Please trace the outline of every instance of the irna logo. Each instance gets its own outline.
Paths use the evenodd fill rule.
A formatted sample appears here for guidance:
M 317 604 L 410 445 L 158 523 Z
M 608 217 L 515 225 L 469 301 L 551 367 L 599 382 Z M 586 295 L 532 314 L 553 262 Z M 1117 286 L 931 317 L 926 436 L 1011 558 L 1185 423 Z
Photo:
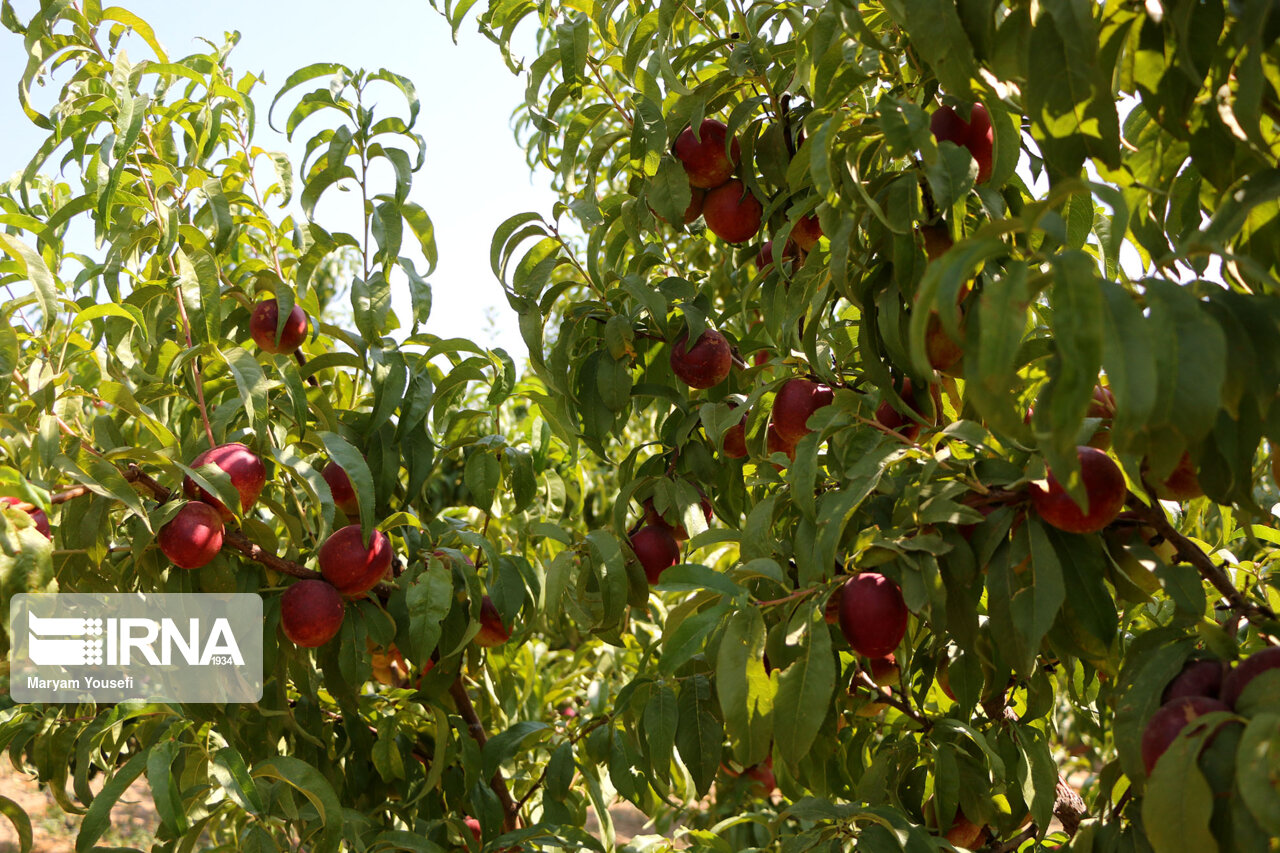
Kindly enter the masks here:
M 15 702 L 81 702 L 166 701 L 227 703 L 260 701 L 263 687 L 263 612 L 261 596 L 250 593 L 61 593 L 15 595 L 9 605 L 10 668 L 9 691 Z
M 42 666 L 76 666 L 91 665 L 130 666 L 135 653 L 151 666 L 170 666 L 176 657 L 191 666 L 227 665 L 244 666 L 244 660 L 227 618 L 202 619 L 195 617 L 187 619 L 185 629 L 174 618 L 43 618 L 33 614 L 29 615 L 29 655 L 32 662 Z

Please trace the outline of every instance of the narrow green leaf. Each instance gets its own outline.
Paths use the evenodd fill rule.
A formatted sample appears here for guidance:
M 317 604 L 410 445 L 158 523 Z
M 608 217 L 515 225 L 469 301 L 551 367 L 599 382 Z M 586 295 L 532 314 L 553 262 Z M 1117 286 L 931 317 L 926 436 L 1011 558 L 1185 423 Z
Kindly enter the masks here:
M 341 821 L 341 808 L 336 795 L 331 785 L 315 767 L 302 760 L 289 756 L 278 756 L 256 764 L 252 772 L 253 778 L 271 778 L 289 785 L 308 799 L 317 811 L 321 823 L 327 825 L 332 821 Z
M 806 757 L 830 708 L 835 689 L 836 667 L 832 651 L 829 631 L 820 609 L 814 608 L 807 611 L 807 623 L 802 627 L 803 635 L 798 639 L 800 656 L 781 673 L 774 705 L 777 720 L 786 720 L 785 725 L 775 726 L 775 739 L 780 756 L 794 768 Z
M 30 853 L 33 845 L 33 832 L 29 816 L 16 802 L 4 796 L 0 796 L 0 812 L 11 822 L 18 837 L 18 853 Z
M 82 820 L 75 844 L 76 853 L 90 853 L 95 847 L 96 843 L 110 827 L 112 810 L 120 798 L 129 787 L 145 771 L 149 752 L 143 751 L 134 755 L 107 780 L 92 801 Z
M 678 700 L 679 719 L 676 735 L 676 747 L 695 784 L 699 796 L 705 796 L 714 780 L 720 761 L 724 734 L 723 725 L 717 715 L 710 681 L 705 675 L 698 673 L 682 682 Z
M 761 612 L 756 607 L 742 607 L 731 616 L 721 639 L 716 664 L 716 682 L 718 698 L 726 723 L 726 727 L 739 762 L 746 766 L 757 764 L 767 757 L 773 736 L 773 711 L 776 687 L 764 670 L 765 626 Z
M 651 761 L 657 771 L 663 774 L 664 778 L 668 775 L 674 747 L 679 715 L 676 693 L 666 683 L 654 686 L 644 710 L 642 732 L 647 744 Z
M 1238 747 L 1236 765 L 1237 783 L 1241 798 L 1259 824 L 1273 836 L 1280 837 L 1280 713 L 1260 713 L 1248 722 Z
M 240 398 L 244 405 L 246 416 L 254 423 L 267 416 L 268 410 L 267 381 L 260 364 L 252 354 L 238 345 L 232 345 L 223 350 L 217 350 L 227 364 L 235 381 Z
M 1150 776 L 1142 802 L 1142 815 L 1148 838 L 1155 853 L 1182 853 L 1193 850 L 1199 853 L 1216 853 L 1219 848 L 1209 828 L 1213 807 L 1213 796 L 1211 788 L 1197 765 L 1198 752 L 1203 744 L 1203 739 L 1180 736 L 1165 751 Z

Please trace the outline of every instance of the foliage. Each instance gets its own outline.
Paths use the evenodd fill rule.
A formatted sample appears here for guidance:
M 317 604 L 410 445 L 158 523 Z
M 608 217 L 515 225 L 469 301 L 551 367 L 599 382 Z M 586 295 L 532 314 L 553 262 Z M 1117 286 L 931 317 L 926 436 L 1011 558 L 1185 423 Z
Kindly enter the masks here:
M 7 706 L 0 711 L 0 746 L 85 819 L 76 848 L 92 849 L 120 792 L 145 772 L 162 820 L 157 849 L 440 849 L 474 845 L 463 816 L 478 817 L 487 849 L 612 847 L 612 798 L 628 799 L 694 849 L 945 849 L 953 815 L 968 818 L 994 850 L 1063 843 L 1078 851 L 1275 849 L 1276 680 L 1263 679 L 1231 712 L 1187 727 L 1147 779 L 1140 740 L 1166 686 L 1193 654 L 1232 661 L 1277 640 L 1275 485 L 1264 454 L 1280 442 L 1280 200 L 1280 16 L 1269 3 L 778 3 L 487 3 L 477 19 L 529 85 L 518 129 L 531 160 L 554 171 L 563 200 L 550 217 L 523 213 L 497 231 L 491 255 L 531 353 L 525 377 L 504 352 L 426 334 L 435 249 L 430 217 L 409 195 L 424 156 L 414 84 L 394 74 L 321 63 L 295 72 L 273 97 L 270 117 L 291 136 L 313 126 L 297 176 L 285 157 L 255 147 L 254 77 L 229 72 L 231 42 L 171 59 L 144 22 L 119 7 L 49 1 L 27 22 L 4 0 L 0 17 L 29 51 L 19 98 L 49 139 L 0 200 L 0 275 L 11 294 L 0 336 L 4 492 L 52 515 L 52 544 L 19 508 L 0 511 L 0 588 L 20 590 L 261 591 L 266 602 L 267 691 L 258 705 Z M 352 474 L 361 524 L 388 532 L 397 555 L 394 576 L 348 606 L 340 635 L 311 654 L 280 634 L 278 592 L 307 568 L 342 515 L 320 470 L 332 458 Z M 268 490 L 208 567 L 178 572 L 152 546 L 184 473 L 229 498 L 229 482 L 192 470 L 198 451 L 241 440 L 269 461 Z M 671 144 L 705 117 L 720 117 L 741 145 L 740 178 L 764 204 L 765 231 L 741 247 L 679 222 L 694 196 Z M 912 615 L 887 688 L 824 615 L 847 576 L 865 570 L 892 578 Z M 1076 447 L 1107 443 L 1129 483 L 1128 508 L 1100 533 L 1063 533 L 1030 504 L 1048 469 L 1081 499 Z M 790 455 L 766 451 L 770 407 L 781 384 L 802 375 L 836 390 Z M 703 392 L 685 388 L 670 368 L 671 343 L 706 327 L 727 335 L 738 357 L 728 380 Z M 265 294 L 306 311 L 314 328 L 295 358 L 252 349 L 249 310 Z M 963 146 L 930 135 L 931 112 L 984 103 L 995 129 L 990 179 Z M 651 588 L 627 541 L 641 524 L 687 528 L 682 560 Z M 316 220 L 321 201 L 345 188 L 359 196 L 358 226 L 347 232 Z M 1186 459 L 1205 496 L 1162 505 L 1152 492 Z M 516 630 L 505 646 L 478 647 L 484 594 Z M 524 68 L 509 46 L 522 21 L 538 26 L 539 54 Z M 788 239 L 812 213 L 826 236 L 809 251 L 786 256 Z M 929 347 L 941 330 L 965 358 L 935 373 Z M 723 440 L 746 410 L 747 458 L 729 459 Z M 390 311 L 391 287 L 410 289 L 412 318 Z M 439 4 L 456 32 L 477 3 Z M 40 109 L 32 87 L 57 77 L 58 98 Z M 602 820 L 602 842 L 584 832 L 588 808 Z M 23 814 L 0 797 L 0 811 L 22 829 Z M 777 262 L 756 266 L 765 239 Z

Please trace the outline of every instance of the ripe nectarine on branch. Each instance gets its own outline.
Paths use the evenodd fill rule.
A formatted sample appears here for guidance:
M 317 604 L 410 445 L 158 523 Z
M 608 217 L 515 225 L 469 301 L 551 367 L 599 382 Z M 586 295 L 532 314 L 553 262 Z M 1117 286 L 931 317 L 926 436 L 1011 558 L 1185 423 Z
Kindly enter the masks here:
M 691 186 L 695 188 L 710 189 L 721 186 L 730 179 L 740 159 L 740 147 L 737 139 L 728 140 L 728 128 L 724 123 L 714 119 L 704 119 L 700 124 L 696 137 L 692 128 L 686 127 L 677 137 L 673 145 L 673 152 L 684 168 Z
M 241 512 L 247 512 L 256 501 L 265 486 L 266 470 L 260 458 L 243 443 L 234 442 L 217 446 L 198 455 L 191 463 L 191 467 L 198 468 L 207 464 L 215 465 L 229 476 L 232 484 L 239 495 Z M 188 498 L 205 502 L 218 510 L 225 521 L 231 521 L 234 516 L 226 506 L 188 476 L 183 479 L 183 490 Z
M 272 298 L 257 302 L 251 314 L 249 327 L 251 336 L 261 350 L 276 354 L 285 354 L 295 352 L 305 339 L 307 330 L 307 317 L 301 308 L 294 303 L 277 340 L 277 330 L 280 312 L 278 301 Z
M 345 606 L 342 596 L 332 585 L 323 580 L 305 579 L 292 584 L 281 597 L 281 627 L 287 637 L 297 645 L 310 648 L 319 647 L 337 635 L 343 621 Z
M 157 538 L 159 548 L 171 562 L 182 569 L 196 569 L 207 565 L 222 548 L 224 535 L 223 521 L 217 510 L 208 504 L 197 501 L 191 501 L 182 506 L 176 515 L 160 529 Z
M 1075 502 L 1050 470 L 1046 484 L 1033 483 L 1030 489 L 1033 506 L 1044 522 L 1064 531 L 1074 533 L 1095 533 L 1108 526 L 1116 517 L 1124 506 L 1127 490 L 1124 477 L 1118 465 L 1102 451 L 1092 447 L 1080 446 L 1077 451 L 1083 488 L 1087 497 L 1087 510 Z
M 671 346 L 669 359 L 672 370 L 679 379 L 691 388 L 700 389 L 709 389 L 719 384 L 727 378 L 733 366 L 732 350 L 724 335 L 714 329 L 705 329 L 693 346 L 689 348 L 687 331 L 679 336 Z

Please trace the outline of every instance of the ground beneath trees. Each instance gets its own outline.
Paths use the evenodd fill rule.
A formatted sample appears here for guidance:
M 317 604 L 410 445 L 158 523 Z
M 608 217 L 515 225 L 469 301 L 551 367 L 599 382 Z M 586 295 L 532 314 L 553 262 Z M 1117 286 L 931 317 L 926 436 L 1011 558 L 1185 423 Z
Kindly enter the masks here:
M 31 818 L 34 840 L 33 853 L 74 853 L 76 833 L 80 822 L 79 816 L 64 815 L 53 797 L 31 778 L 15 771 L 5 759 L 0 765 L 0 794 L 15 801 Z M 159 822 L 152 801 L 148 784 L 140 778 L 127 790 L 113 810 L 111 828 L 99 842 L 99 846 L 149 848 L 153 834 Z M 618 843 L 623 843 L 638 834 L 653 833 L 653 828 L 645 829 L 647 818 L 631 805 L 624 803 L 610 809 Z M 18 853 L 18 839 L 13 827 L 6 819 L 0 816 L 0 853 Z M 599 826 L 593 816 L 586 829 L 597 834 Z M 95 792 L 101 784 L 92 784 Z

